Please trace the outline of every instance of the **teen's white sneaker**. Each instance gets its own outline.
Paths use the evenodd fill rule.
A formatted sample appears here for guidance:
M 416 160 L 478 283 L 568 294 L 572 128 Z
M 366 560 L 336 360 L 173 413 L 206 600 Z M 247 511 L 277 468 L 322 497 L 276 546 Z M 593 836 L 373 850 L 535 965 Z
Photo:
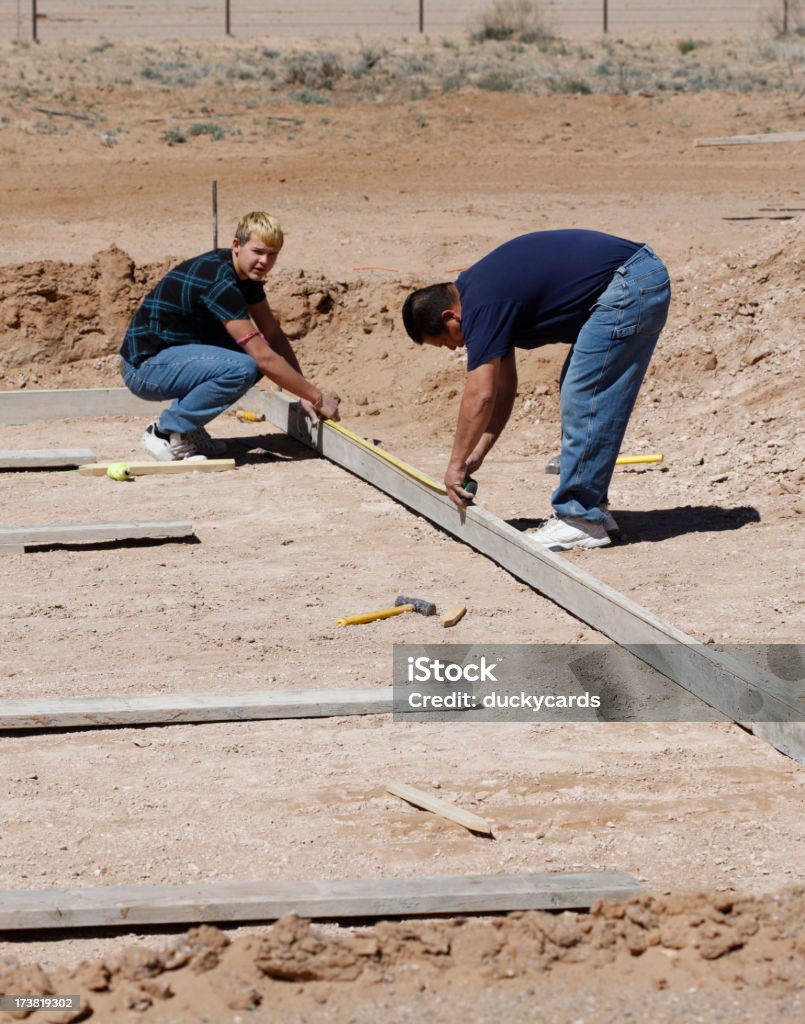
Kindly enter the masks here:
M 220 456 L 226 453 L 228 446 L 226 441 L 212 438 L 204 426 L 200 426 L 183 435 L 184 441 L 189 443 L 194 447 L 197 452 L 207 456 Z
M 575 548 L 596 548 L 610 545 L 611 541 L 602 522 L 592 522 L 575 516 L 555 517 L 549 519 L 531 536 L 538 542 L 552 551 L 566 551 Z
M 167 439 L 156 434 L 156 423 L 152 423 L 146 429 L 141 439 L 141 446 L 151 455 L 159 461 L 171 461 L 188 460 L 199 461 L 206 460 L 206 455 L 200 453 L 193 443 L 187 439 L 188 435 L 172 432 Z

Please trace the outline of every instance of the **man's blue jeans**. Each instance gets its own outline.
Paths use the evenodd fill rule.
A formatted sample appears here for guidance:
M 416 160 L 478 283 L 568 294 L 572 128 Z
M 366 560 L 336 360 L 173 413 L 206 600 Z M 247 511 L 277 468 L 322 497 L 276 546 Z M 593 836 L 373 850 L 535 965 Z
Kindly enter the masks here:
M 151 357 L 136 368 L 122 360 L 124 382 L 129 390 L 142 399 L 153 401 L 177 400 L 160 415 L 159 428 L 163 431 L 184 434 L 204 425 L 227 409 L 247 392 L 262 376 L 255 361 L 248 355 L 212 345 L 190 344 L 169 347 Z
M 560 390 L 562 441 L 560 457 L 560 481 L 550 500 L 559 516 L 575 516 L 592 521 L 600 521 L 605 517 L 599 506 L 608 500 L 608 488 L 630 416 L 657 340 L 666 321 L 670 302 L 670 281 L 664 265 L 648 246 L 644 246 L 615 272 L 609 285 L 598 299 L 570 351 L 562 372 Z

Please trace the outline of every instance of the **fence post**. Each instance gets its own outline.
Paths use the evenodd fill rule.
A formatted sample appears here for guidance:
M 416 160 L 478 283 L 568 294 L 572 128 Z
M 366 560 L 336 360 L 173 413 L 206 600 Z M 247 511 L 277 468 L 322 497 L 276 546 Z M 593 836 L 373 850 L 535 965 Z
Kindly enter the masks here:
M 38 23 L 37 0 L 32 0 L 32 40 L 34 43 L 38 43 Z
M 789 22 L 788 18 L 789 8 L 789 0 L 783 0 L 783 21 L 782 25 L 783 35 L 787 35 Z
M 419 32 L 420 34 L 424 32 L 424 0 L 419 0 Z
M 603 0 L 603 33 L 608 35 L 608 0 Z
M 225 0 L 225 33 L 227 36 L 231 36 L 231 0 Z

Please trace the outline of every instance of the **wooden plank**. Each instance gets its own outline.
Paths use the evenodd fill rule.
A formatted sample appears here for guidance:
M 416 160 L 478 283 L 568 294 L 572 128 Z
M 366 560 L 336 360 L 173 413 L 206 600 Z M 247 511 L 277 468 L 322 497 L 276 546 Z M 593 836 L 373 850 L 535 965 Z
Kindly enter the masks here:
M 0 554 L 7 544 L 15 547 L 41 545 L 95 543 L 141 539 L 159 539 L 193 536 L 193 524 L 187 520 L 133 520 L 131 521 L 44 525 L 36 526 L 0 527 Z
M 550 599 L 631 652 L 688 691 L 734 721 L 746 721 L 748 706 L 757 721 L 802 722 L 805 718 L 803 695 L 761 668 L 701 644 L 560 555 L 544 549 L 527 534 L 522 533 L 478 505 L 471 505 L 462 516 L 448 498 L 322 422 L 314 427 L 302 413 L 300 404 L 285 394 L 254 388 L 245 397 L 251 407 L 265 412 L 268 419 L 291 436 L 380 489 L 488 557 Z M 805 743 L 788 740 L 796 758 L 805 762 Z
M 226 692 L 222 693 L 121 695 L 0 700 L 0 727 L 1 731 L 83 727 L 106 727 L 274 719 L 332 717 L 391 713 L 393 709 L 392 687 L 373 689 L 355 688 L 291 691 L 287 692 L 265 691 Z
M 556 873 L 516 875 L 420 876 L 409 878 L 377 878 L 346 880 L 294 881 L 282 880 L 175 885 L 120 886 L 8 891 L 0 893 L 0 931 L 175 924 L 276 920 L 291 912 L 310 919 L 333 919 L 473 913 L 502 913 L 517 910 L 587 909 L 598 899 L 624 900 L 642 891 L 632 874 L 617 872 Z
M 493 832 L 491 825 L 484 819 L 448 801 L 436 797 L 411 785 L 401 782 L 392 781 L 386 784 L 386 790 L 391 794 L 411 804 L 445 818 L 473 832 L 489 835 Z
M 164 402 L 148 402 L 136 397 L 126 388 L 112 388 L 31 390 L 0 392 L 0 424 L 9 425 L 30 423 L 35 421 L 110 416 L 155 417 L 170 403 Z
M 128 462 L 124 460 L 119 460 L 115 463 L 106 462 L 79 466 L 78 471 L 81 476 L 105 476 L 110 465 L 121 463 L 127 466 L 130 476 L 177 474 L 192 472 L 217 472 L 236 469 L 235 459 L 207 459 L 198 461 L 188 460 L 180 460 L 168 462 Z
M 12 469 L 17 470 L 54 468 L 77 467 L 85 463 L 95 463 L 95 454 L 90 450 L 79 450 L 55 449 L 53 450 L 34 450 L 0 451 L 0 470 Z
M 759 144 L 770 144 L 800 142 L 805 141 L 805 131 L 790 131 L 788 132 L 771 132 L 759 134 L 748 134 L 719 138 L 703 138 L 694 140 L 694 147 L 707 146 L 713 146 Z

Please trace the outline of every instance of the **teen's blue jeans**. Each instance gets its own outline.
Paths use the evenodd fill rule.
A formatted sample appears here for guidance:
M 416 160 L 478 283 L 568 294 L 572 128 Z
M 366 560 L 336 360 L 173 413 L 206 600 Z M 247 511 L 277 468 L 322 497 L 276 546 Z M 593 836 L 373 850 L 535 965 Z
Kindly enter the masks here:
M 184 434 L 204 425 L 226 410 L 246 393 L 262 376 L 255 361 L 248 355 L 212 345 L 188 344 L 166 348 L 135 367 L 122 360 L 124 382 L 131 392 L 143 399 L 153 401 L 176 400 L 159 417 L 159 428 L 163 431 Z
M 575 516 L 591 521 L 600 521 L 605 517 L 599 506 L 608 500 L 608 488 L 630 416 L 657 340 L 666 321 L 670 302 L 670 282 L 665 266 L 648 246 L 644 246 L 615 272 L 610 283 L 598 299 L 570 351 L 562 372 L 560 390 L 562 436 L 559 485 L 551 496 L 552 505 L 559 516 Z

